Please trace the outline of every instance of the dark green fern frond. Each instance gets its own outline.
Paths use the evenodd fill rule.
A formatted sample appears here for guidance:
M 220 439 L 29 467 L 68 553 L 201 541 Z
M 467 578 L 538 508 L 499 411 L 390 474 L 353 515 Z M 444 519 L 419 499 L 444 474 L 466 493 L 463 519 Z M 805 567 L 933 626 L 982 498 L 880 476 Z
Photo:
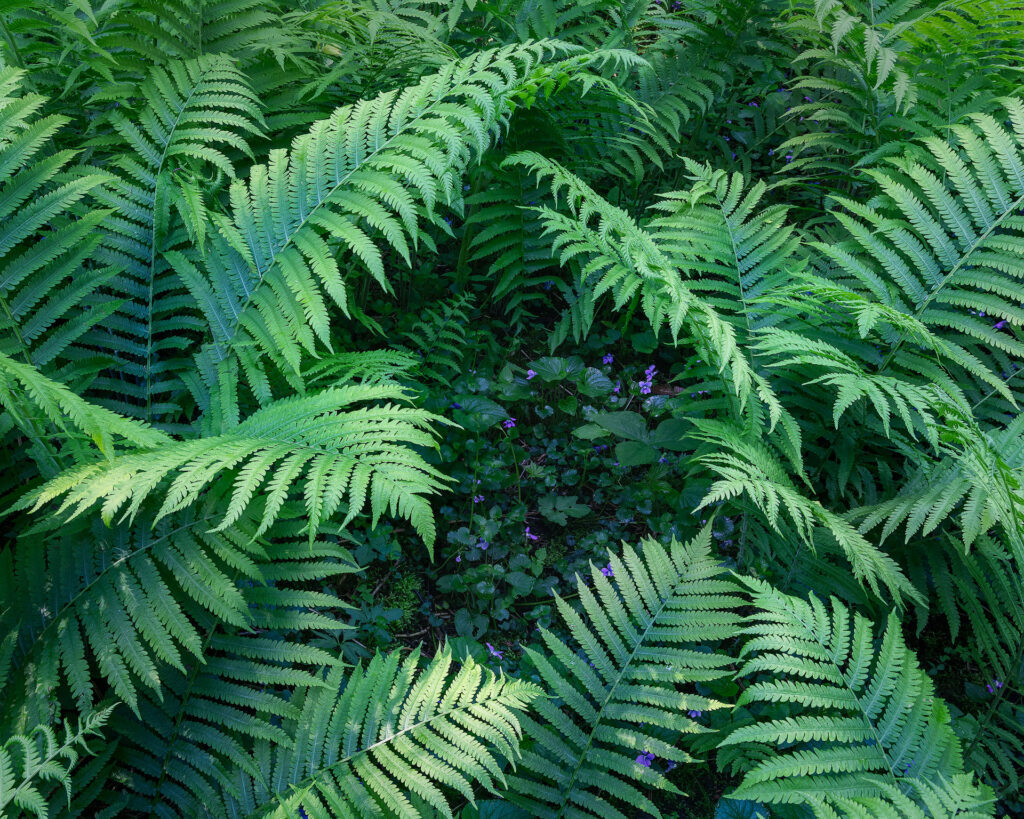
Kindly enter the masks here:
M 812 594 L 808 600 L 785 596 L 759 580 L 747 579 L 757 611 L 751 617 L 741 655 L 746 661 L 739 675 L 750 680 L 737 702 L 741 705 L 771 707 L 771 717 L 734 730 L 722 743 L 724 747 L 748 742 L 774 751 L 747 771 L 734 797 L 770 803 L 801 803 L 840 810 L 847 805 L 873 802 L 901 804 L 901 795 L 913 798 L 917 785 L 940 790 L 954 777 L 963 774 L 962 749 L 951 727 L 947 705 L 934 694 L 934 687 L 903 639 L 897 614 L 891 614 L 877 644 L 870 620 L 833 598 L 827 606 Z
M 453 672 L 453 657 L 446 648 L 421 669 L 418 648 L 402 659 L 399 652 L 375 656 L 367 666 L 359 666 L 347 675 L 339 666 L 329 671 L 322 686 L 304 689 L 292 702 L 283 726 L 288 742 L 257 741 L 252 765 L 231 777 L 230 788 L 236 799 L 230 815 L 286 819 L 296 816 L 400 817 L 443 816 L 452 819 L 452 809 L 444 791 L 453 791 L 473 804 L 475 784 L 492 792 L 505 783 L 504 759 L 514 764 L 519 755 L 520 713 L 542 693 L 533 683 L 499 677 L 470 660 Z
M 139 91 L 143 104 L 134 115 L 117 110 L 110 114 L 111 123 L 125 143 L 125 150 L 112 161 L 120 176 L 98 196 L 117 213 L 110 220 L 105 246 L 110 262 L 124 270 L 111 285 L 124 304 L 115 317 L 105 324 L 106 344 L 117 361 L 114 371 L 94 385 L 117 409 L 149 421 L 166 418 L 177 410 L 174 394 L 182 389 L 178 373 L 188 365 L 187 351 L 204 329 L 200 317 L 190 305 L 187 293 L 163 255 L 189 241 L 183 225 L 175 219 L 175 203 L 182 210 L 189 199 L 191 168 L 211 169 L 231 179 L 236 174 L 227 152 L 251 155 L 246 140 L 260 134 L 260 103 L 242 73 L 226 57 L 203 57 L 154 69 Z
M 440 303 L 438 308 L 426 307 L 411 327 L 403 332 L 406 348 L 420 360 L 419 372 L 426 378 L 450 387 L 452 378 L 460 372 L 466 345 L 466 334 L 470 324 L 470 311 L 473 300 L 471 294 L 464 293 Z
M 53 499 L 62 498 L 57 514 L 66 513 L 71 520 L 101 502 L 103 519 L 109 522 L 123 509 L 122 517 L 133 521 L 147 498 L 158 491 L 162 498 L 154 522 L 192 505 L 212 491 L 226 504 L 217 532 L 232 526 L 255 501 L 260 508 L 257 537 L 270 528 L 290 494 L 301 488 L 307 514 L 310 542 L 316 537 L 320 524 L 335 514 L 347 498 L 346 525 L 368 506 L 373 526 L 386 513 L 407 518 L 430 548 L 436 534 L 431 508 L 425 496 L 444 488 L 446 478 L 413 448 L 437 446 L 433 426 L 450 422 L 418 408 L 375 403 L 408 398 L 403 388 L 393 383 L 332 388 L 311 396 L 283 399 L 253 414 L 225 434 L 191 440 L 173 441 L 101 462 L 73 468 L 26 496 L 17 507 L 37 509 Z M 370 406 L 350 408 L 356 402 L 375 402 Z
M 164 669 L 162 689 L 141 691 L 137 714 L 122 713 L 113 725 L 122 738 L 113 763 L 116 767 L 106 800 L 150 816 L 232 816 L 229 784 L 247 776 L 261 782 L 261 757 L 251 755 L 254 744 L 290 749 L 297 747 L 296 723 L 306 726 L 297 692 L 334 698 L 337 689 L 331 685 L 343 668 L 332 653 L 305 641 L 315 631 L 334 634 L 344 627 L 331 611 L 345 605 L 332 595 L 307 589 L 310 577 L 330 581 L 357 570 L 344 549 L 321 540 L 310 548 L 298 521 L 290 521 L 256 558 L 252 580 L 240 582 L 239 591 L 250 619 L 242 629 L 209 615 L 196 620 L 199 639 L 195 656 L 187 656 L 184 668 Z M 332 669 L 325 678 L 324 667 Z
M 667 549 L 654 540 L 643 541 L 638 551 L 626 545 L 621 556 L 611 553 L 608 566 L 601 570 L 591 564 L 591 584 L 578 578 L 582 615 L 559 598 L 556 604 L 575 643 L 568 646 L 547 630 L 542 631 L 546 651 L 526 649 L 546 686 L 558 700 L 538 700 L 533 707 L 537 715 L 522 718 L 526 739 L 520 773 L 511 779 L 507 796 L 536 817 L 576 816 L 627 817 L 639 810 L 661 816 L 648 793 L 652 787 L 680 793 L 651 761 L 655 758 L 681 764 L 693 760 L 676 744 L 680 734 L 706 732 L 694 714 L 727 706 L 696 692 L 693 684 L 723 678 L 731 659 L 709 647 L 739 633 L 737 588 L 711 556 L 709 528 L 687 545 L 674 542 Z
M 99 288 L 116 271 L 87 265 L 96 256 L 107 212 L 85 206 L 84 199 L 109 178 L 96 170 L 72 166 L 76 151 L 51 149 L 67 117 L 57 115 L 39 116 L 39 110 L 46 101 L 42 96 L 19 91 L 25 83 L 23 72 L 7 68 L 0 72 L 0 222 L 4 226 L 0 238 L 0 352 L 39 367 L 48 367 L 95 326 L 109 317 L 117 302 L 100 294 Z
M 247 582 L 258 579 L 256 561 L 266 550 L 252 539 L 253 526 L 210 532 L 218 517 L 214 509 L 207 508 L 160 523 L 152 530 L 147 526 L 106 528 L 95 519 L 88 525 L 63 526 L 56 534 L 27 536 L 19 543 L 8 574 L 0 573 L 5 602 L 4 623 L 15 623 L 19 634 L 11 686 L 18 683 L 22 712 L 5 712 L 5 720 L 41 719 L 52 693 L 67 690 L 83 712 L 111 692 L 136 710 L 141 690 L 158 690 L 173 669 L 183 670 L 190 655 L 200 656 L 203 643 L 196 622 L 211 613 L 224 623 L 240 627 L 252 622 L 246 599 L 234 583 L 240 573 Z M 49 579 L 45 585 L 36 581 L 44 576 Z
M 53 729 L 45 725 L 39 725 L 26 735 L 13 735 L 0 746 L 0 816 L 15 815 L 14 810 L 44 819 L 50 816 L 50 808 L 44 792 L 58 787 L 64 790 L 69 804 L 72 796 L 72 771 L 84 753 L 90 752 L 87 742 L 92 737 L 100 737 L 113 708 L 104 708 L 79 718 L 77 726 L 64 722 L 64 736 L 61 740 Z

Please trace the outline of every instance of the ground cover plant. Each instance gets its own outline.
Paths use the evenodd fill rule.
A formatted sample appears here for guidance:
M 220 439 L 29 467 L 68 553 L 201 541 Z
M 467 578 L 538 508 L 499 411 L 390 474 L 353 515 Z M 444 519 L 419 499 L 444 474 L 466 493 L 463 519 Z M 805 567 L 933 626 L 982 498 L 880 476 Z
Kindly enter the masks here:
M 1007 0 L 171 0 L 4 0 L 0 23 L 0 817 L 338 817 L 819 819 L 1021 816 L 1024 812 L 1024 94 L 1024 10 Z

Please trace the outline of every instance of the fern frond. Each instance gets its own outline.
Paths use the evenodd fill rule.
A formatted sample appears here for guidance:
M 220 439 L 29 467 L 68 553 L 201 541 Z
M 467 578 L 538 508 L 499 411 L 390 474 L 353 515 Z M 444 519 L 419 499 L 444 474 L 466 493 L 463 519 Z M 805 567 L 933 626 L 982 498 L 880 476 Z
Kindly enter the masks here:
M 328 305 L 332 302 L 348 313 L 347 287 L 342 272 L 350 259 L 366 269 L 383 290 L 389 290 L 382 245 L 409 264 L 411 252 L 421 240 L 429 240 L 420 225 L 423 220 L 444 230 L 446 226 L 436 210 L 439 203 L 461 209 L 461 176 L 472 159 L 486 149 L 510 115 L 517 95 L 535 94 L 549 76 L 579 70 L 595 58 L 575 59 L 545 67 L 543 60 L 568 50 L 564 44 L 538 43 L 487 51 L 453 64 L 416 85 L 337 110 L 294 141 L 290 151 L 273 151 L 269 164 L 253 167 L 248 184 L 238 181 L 231 188 L 232 216 L 219 221 L 221 237 L 216 250 L 199 263 L 178 252 L 169 257 L 206 315 L 216 345 L 225 356 L 229 348 L 254 347 L 281 361 L 286 369 L 299 371 L 302 352 L 314 354 L 317 340 L 330 350 Z
M 304 689 L 294 700 L 284 727 L 288 743 L 257 742 L 251 773 L 241 771 L 231 778 L 237 802 L 233 815 L 285 819 L 298 815 L 367 817 L 386 815 L 409 817 L 454 815 L 443 790 L 452 790 L 473 804 L 476 783 L 492 792 L 505 783 L 503 759 L 514 764 L 519 755 L 520 713 L 542 693 L 533 683 L 499 677 L 470 660 L 453 672 L 451 651 L 444 649 L 421 669 L 419 648 L 402 659 L 399 652 L 375 656 L 366 667 L 360 665 L 347 675 L 339 666 L 329 671 L 322 686 Z
M 236 175 L 229 152 L 252 156 L 246 140 L 261 134 L 260 102 L 243 74 L 225 57 L 208 56 L 155 68 L 139 91 L 143 104 L 131 115 L 115 110 L 109 117 L 125 147 L 110 164 L 120 173 L 97 197 L 114 211 L 104 245 L 108 261 L 124 270 L 110 285 L 124 305 L 105 325 L 106 343 L 116 359 L 116 370 L 94 384 L 118 410 L 150 422 L 176 413 L 175 393 L 182 389 L 178 373 L 187 367 L 187 351 L 204 328 L 199 316 L 191 309 L 186 292 L 163 255 L 187 242 L 189 237 L 173 217 L 172 202 L 187 196 L 192 168 L 213 169 L 231 179 Z M 201 223 L 189 225 L 193 233 L 204 230 Z M 202 206 L 192 203 L 187 212 Z
M 675 744 L 680 734 L 709 731 L 688 713 L 723 708 L 727 705 L 699 694 L 692 685 L 724 677 L 731 659 L 706 646 L 737 635 L 740 620 L 735 586 L 710 554 L 710 529 L 685 545 L 674 541 L 668 549 L 652 539 L 641 542 L 639 551 L 625 545 L 622 556 L 612 553 L 605 571 L 591 565 L 592 589 L 584 579 L 576 581 L 584 613 L 578 613 L 559 597 L 557 607 L 574 642 L 571 647 L 546 630 L 541 630 L 546 650 L 526 649 L 546 686 L 561 701 L 539 700 L 534 706 L 537 715 L 522 718 L 526 742 L 519 774 L 510 779 L 508 797 L 537 817 L 591 814 L 609 818 L 635 815 L 636 809 L 661 816 L 647 792 L 650 787 L 680 793 L 651 761 L 656 758 L 682 764 L 693 760 Z
M 385 512 L 408 519 L 430 548 L 436 535 L 431 507 L 424 497 L 445 487 L 447 478 L 412 448 L 436 446 L 432 423 L 451 423 L 426 411 L 387 403 L 349 410 L 353 403 L 406 399 L 402 386 L 386 383 L 333 388 L 311 396 L 283 399 L 254 413 L 227 434 L 168 443 L 119 456 L 109 461 L 72 468 L 22 499 L 16 507 L 37 510 L 51 500 L 62 498 L 57 514 L 67 513 L 70 520 L 101 502 L 103 519 L 109 523 L 123 508 L 122 519 L 134 520 L 146 499 L 160 488 L 163 502 L 155 513 L 154 522 L 194 504 L 211 491 L 223 498 L 227 508 L 216 530 L 221 532 L 236 522 L 258 496 L 262 507 L 256 537 L 269 530 L 292 489 L 301 488 L 307 513 L 310 542 L 347 497 L 346 525 L 368 506 L 374 526 Z
M 420 359 L 419 371 L 427 378 L 447 386 L 451 385 L 451 378 L 461 370 L 461 363 L 465 354 L 466 332 L 470 322 L 471 294 L 463 293 L 441 303 L 438 308 L 427 307 L 422 311 L 421 318 L 413 323 L 411 327 L 403 332 L 407 349 Z
M 72 796 L 71 773 L 83 754 L 90 752 L 87 742 L 90 737 L 100 737 L 112 710 L 107 708 L 87 713 L 74 727 L 65 721 L 63 740 L 49 726 L 39 725 L 26 735 L 16 735 L 9 738 L 0 747 L 0 815 L 8 816 L 10 811 L 15 810 L 46 819 L 50 814 L 48 801 L 41 789 L 57 785 L 65 790 L 69 804 Z
M 877 183 L 882 196 L 877 204 L 864 205 L 842 196 L 834 197 L 845 209 L 834 213 L 851 237 L 846 243 L 816 245 L 844 274 L 881 303 L 914 318 L 945 342 L 944 362 L 1014 401 L 999 375 L 998 354 L 1020 359 L 1024 349 L 1013 333 L 999 332 L 1004 325 L 1015 327 L 1024 325 L 1024 315 L 1016 298 L 1024 249 L 1024 157 L 1024 102 L 1008 98 L 1002 102 L 1008 126 L 986 114 L 973 114 L 970 123 L 952 126 L 949 139 L 936 136 L 924 140 L 923 150 L 867 172 Z M 889 339 L 882 366 L 915 372 L 915 356 L 905 348 L 912 339 L 904 328 Z
M 762 704 L 773 709 L 772 717 L 734 730 L 721 744 L 725 746 L 749 743 L 774 749 L 773 753 L 747 771 L 734 797 L 770 803 L 791 803 L 829 806 L 835 809 L 859 803 L 910 804 L 916 788 L 942 790 L 952 778 L 963 775 L 962 751 L 951 726 L 947 705 L 934 694 L 934 686 L 904 642 L 897 615 L 892 612 L 877 644 L 870 620 L 833 598 L 827 605 L 812 594 L 808 600 L 785 596 L 761 581 L 746 578 L 757 611 L 751 617 L 741 655 L 745 660 L 739 676 L 752 679 L 737 702 L 744 706 Z
M 108 211 L 87 207 L 86 196 L 94 195 L 109 176 L 99 171 L 71 165 L 76 152 L 51 148 L 68 117 L 38 114 L 46 100 L 42 96 L 19 91 L 25 81 L 23 72 L 7 68 L 0 72 L 0 220 L 4 228 L 0 236 L 0 353 L 21 359 L 32 366 L 46 368 L 81 340 L 94 327 L 109 317 L 117 302 L 100 294 L 100 288 L 117 270 L 88 265 L 97 257 L 101 237 L 100 226 L 107 223 Z
M 337 689 L 327 687 L 343 667 L 333 652 L 309 643 L 314 632 L 337 634 L 344 626 L 330 611 L 345 606 L 332 595 L 308 589 L 308 579 L 338 580 L 336 576 L 358 571 L 344 549 L 320 540 L 310 549 L 296 520 L 275 528 L 278 533 L 256 560 L 253 580 L 238 583 L 250 620 L 242 629 L 214 616 L 197 617 L 198 651 L 185 659 L 184 668 L 166 669 L 161 689 L 141 691 L 137 714 L 122 713 L 113 725 L 122 739 L 113 761 L 117 770 L 115 791 L 109 795 L 112 802 L 125 801 L 127 809 L 153 815 L 232 817 L 230 784 L 247 776 L 261 780 L 261 757 L 252 753 L 254 745 L 292 749 L 300 739 L 295 726 L 304 713 L 295 692 L 333 697 Z
M 739 428 L 718 421 L 694 419 L 695 438 L 714 445 L 715 450 L 697 455 L 699 462 L 719 475 L 697 508 L 702 509 L 741 495 L 749 496 L 770 527 L 778 532 L 781 515 L 788 517 L 801 541 L 813 548 L 815 532 L 819 527 L 830 534 L 851 564 L 855 578 L 878 596 L 883 585 L 897 603 L 907 599 L 921 602 L 921 595 L 890 556 L 871 543 L 848 522 L 818 501 L 806 498 L 793 482 L 775 455 L 764 443 L 753 440 Z

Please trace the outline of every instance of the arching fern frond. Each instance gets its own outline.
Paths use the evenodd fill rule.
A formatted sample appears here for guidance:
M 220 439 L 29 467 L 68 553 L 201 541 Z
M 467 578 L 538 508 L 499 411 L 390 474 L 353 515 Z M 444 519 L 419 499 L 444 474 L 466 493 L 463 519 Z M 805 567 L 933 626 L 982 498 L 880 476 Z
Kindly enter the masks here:
M 947 705 L 935 695 L 934 686 L 903 639 L 898 616 L 892 612 L 877 644 L 870 620 L 833 598 L 828 606 L 812 594 L 808 600 L 783 595 L 760 580 L 745 579 L 757 611 L 752 614 L 741 656 L 746 660 L 739 675 L 752 681 L 739 697 L 739 705 L 771 707 L 772 717 L 734 730 L 721 744 L 727 746 L 748 743 L 771 750 L 770 755 L 753 764 L 732 796 L 768 803 L 806 804 L 833 808 L 832 816 L 848 805 L 877 803 L 899 806 L 914 798 L 915 790 L 942 791 L 953 778 L 964 774 L 961 747 L 951 727 Z M 928 807 L 922 794 L 920 809 Z
M 668 549 L 652 539 L 641 542 L 639 551 L 625 545 L 622 556 L 611 553 L 608 567 L 601 570 L 591 564 L 591 587 L 583 578 L 576 581 L 584 612 L 578 613 L 559 597 L 557 603 L 563 622 L 575 641 L 569 646 L 547 630 L 542 631 L 546 651 L 526 649 L 548 690 L 561 701 L 539 700 L 533 705 L 537 715 L 522 718 L 526 739 L 520 773 L 511 779 L 507 797 L 537 817 L 598 815 L 606 818 L 633 816 L 638 809 L 660 817 L 659 810 L 647 794 L 649 787 L 680 793 L 651 762 L 655 758 L 677 763 L 693 761 L 676 743 L 680 734 L 708 731 L 688 713 L 727 707 L 694 691 L 693 684 L 723 678 L 732 659 L 714 651 L 713 644 L 738 634 L 740 599 L 733 584 L 710 554 L 710 529 L 685 545 L 674 541 Z
M 553 255 L 558 255 L 560 265 L 578 259 L 581 283 L 594 297 L 583 302 L 584 311 L 571 315 L 578 338 L 588 332 L 594 318 L 594 300 L 609 292 L 617 310 L 636 299 L 656 333 L 667 326 L 676 340 L 684 333 L 694 338 L 699 349 L 729 382 L 742 408 L 754 397 L 768 408 L 773 427 L 786 413 L 764 378 L 754 371 L 731 323 L 687 285 L 675 261 L 658 246 L 651 233 L 639 227 L 626 212 L 608 203 L 575 175 L 554 162 L 533 152 L 520 152 L 506 159 L 504 165 L 524 167 L 549 181 L 554 199 L 564 192 L 571 217 L 546 207 L 536 208 L 541 215 L 546 233 L 552 236 Z M 795 425 L 786 422 L 786 429 L 794 435 L 798 435 Z
M 55 785 L 65 790 L 69 803 L 72 795 L 71 772 L 83 754 L 91 752 L 87 743 L 90 737 L 99 737 L 112 711 L 110 707 L 81 716 L 76 727 L 64 722 L 64 736 L 61 740 L 53 729 L 45 725 L 36 726 L 28 735 L 13 735 L 0 746 L 0 816 L 15 815 L 10 811 L 15 810 L 44 819 L 50 816 L 48 800 L 44 793 Z
M 389 288 L 382 245 L 409 264 L 411 251 L 421 241 L 432 241 L 420 226 L 423 220 L 445 231 L 447 226 L 435 210 L 440 203 L 461 209 L 461 176 L 472 159 L 486 149 L 510 115 L 517 95 L 527 99 L 554 77 L 569 75 L 604 57 L 585 55 L 545 66 L 543 60 L 570 50 L 564 44 L 538 43 L 486 51 L 456 63 L 402 91 L 388 91 L 371 100 L 340 108 L 295 140 L 290 151 L 273 151 L 269 164 L 253 167 L 248 183 L 235 182 L 231 189 L 232 218 L 219 220 L 222 239 L 204 264 L 175 253 L 172 262 L 207 316 L 215 344 L 225 356 L 229 348 L 254 347 L 297 372 L 303 350 L 313 354 L 317 340 L 330 349 L 329 302 L 348 312 L 347 286 L 342 271 L 351 259 L 366 270 L 385 291 Z
M 952 126 L 949 140 L 937 136 L 924 140 L 923 149 L 867 172 L 876 181 L 883 196 L 868 206 L 841 196 L 834 197 L 845 209 L 834 214 L 852 238 L 844 243 L 815 245 L 847 276 L 879 301 L 917 319 L 945 342 L 944 362 L 1013 399 L 999 375 L 1007 358 L 1020 359 L 1024 354 L 1024 346 L 1012 332 L 1002 332 L 1004 326 L 1024 326 L 1024 312 L 1019 305 L 1020 261 L 1024 251 L 1024 102 L 1009 98 L 1003 102 L 1009 126 L 986 114 L 973 114 L 970 123 Z M 917 372 L 918 364 L 905 329 L 889 338 L 882 370 L 892 365 L 903 371 Z
M 111 456 L 114 451 L 113 441 L 116 437 L 136 447 L 153 447 L 171 442 L 169 436 L 138 421 L 123 417 L 102 407 L 91 404 L 65 385 L 47 377 L 31 366 L 17 361 L 0 353 L 0 403 L 17 419 L 24 418 L 27 427 L 32 416 L 20 414 L 26 409 L 31 408 L 39 411 L 49 422 L 66 432 L 74 431 L 92 440 L 105 455 Z
M 322 687 L 306 688 L 292 702 L 292 713 L 282 727 L 289 736 L 289 743 L 258 742 L 254 756 L 255 775 L 239 770 L 231 784 L 238 803 L 232 815 L 278 819 L 300 816 L 374 817 L 386 815 L 408 817 L 444 816 L 452 819 L 453 811 L 442 789 L 451 789 L 473 804 L 475 784 L 492 792 L 505 783 L 502 760 L 516 763 L 521 735 L 518 714 L 542 694 L 533 683 L 499 677 L 470 660 L 453 672 L 453 657 L 446 648 L 421 669 L 418 648 L 402 659 L 398 651 L 376 656 L 347 675 L 340 667 L 329 671 Z
M 388 383 L 331 388 L 313 396 L 286 398 L 256 412 L 226 434 L 169 443 L 117 457 L 110 461 L 74 467 L 25 497 L 17 506 L 36 510 L 53 499 L 63 498 L 56 514 L 67 512 L 70 520 L 101 502 L 103 519 L 110 522 L 123 508 L 123 518 L 134 519 L 149 496 L 161 488 L 162 501 L 153 522 L 191 505 L 212 491 L 223 499 L 226 508 L 217 530 L 222 531 L 236 522 L 257 498 L 261 509 L 257 537 L 271 527 L 291 492 L 300 487 L 306 508 L 311 543 L 322 522 L 330 518 L 347 498 L 346 525 L 368 506 L 374 526 L 385 512 L 407 518 L 431 548 L 436 534 L 431 507 L 424 497 L 444 487 L 447 478 L 412 448 L 437 446 L 432 425 L 451 422 L 421 409 L 374 403 L 407 398 L 401 386 Z M 375 402 L 370 406 L 350 409 L 356 402 Z
M 696 439 L 713 445 L 711 451 L 698 453 L 697 460 L 719 475 L 697 508 L 704 508 L 747 494 L 772 529 L 778 532 L 780 515 L 788 517 L 800 539 L 809 547 L 813 547 L 817 529 L 824 530 L 835 540 L 852 567 L 855 578 L 878 596 L 883 586 L 897 603 L 907 599 L 921 601 L 920 593 L 908 580 L 897 563 L 887 554 L 871 543 L 847 521 L 819 501 L 807 498 L 797 487 L 773 452 L 762 442 L 754 440 L 739 427 L 715 420 L 694 419 Z

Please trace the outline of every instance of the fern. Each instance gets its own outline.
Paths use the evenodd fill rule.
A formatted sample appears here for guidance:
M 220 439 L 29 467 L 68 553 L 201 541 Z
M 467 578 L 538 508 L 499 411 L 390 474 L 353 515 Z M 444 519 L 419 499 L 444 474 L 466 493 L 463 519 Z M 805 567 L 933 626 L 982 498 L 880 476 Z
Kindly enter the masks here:
M 0 352 L 38 367 L 50 367 L 97 324 L 107 319 L 117 303 L 101 295 L 99 288 L 116 270 L 88 267 L 96 257 L 101 236 L 97 231 L 109 216 L 105 210 L 86 207 L 87 200 L 108 178 L 97 170 L 72 165 L 75 150 L 52 150 L 53 142 L 69 118 L 53 114 L 38 115 L 46 100 L 42 95 L 19 93 L 25 81 L 23 72 L 8 68 L 0 73 L 0 219 L 3 223 L 0 250 Z
M 36 510 L 53 499 L 63 498 L 56 514 L 67 511 L 71 520 L 102 501 L 102 518 L 108 522 L 124 507 L 122 518 L 133 520 L 150 494 L 170 478 L 153 522 L 198 502 L 210 489 L 223 498 L 227 508 L 215 530 L 222 531 L 237 521 L 264 486 L 257 537 L 270 529 L 294 484 L 301 481 L 311 543 L 322 522 L 333 516 L 347 495 L 348 509 L 342 526 L 353 520 L 368 504 L 374 525 L 386 511 L 408 519 L 431 548 L 436 532 L 430 505 L 422 495 L 434 493 L 445 485 L 445 477 L 410 446 L 435 446 L 431 425 L 445 420 L 423 410 L 389 404 L 346 410 L 354 402 L 405 398 L 403 389 L 393 384 L 336 387 L 305 398 L 284 399 L 251 415 L 227 434 L 169 443 L 70 470 L 28 495 L 17 506 Z
M 357 570 L 344 549 L 320 540 L 311 547 L 301 538 L 299 521 L 290 521 L 254 560 L 252 579 L 238 585 L 248 616 L 244 628 L 205 613 L 196 618 L 199 650 L 179 669 L 167 669 L 161 689 L 140 692 L 137 714 L 122 713 L 113 725 L 122 739 L 115 757 L 107 800 L 150 815 L 233 815 L 230 783 L 245 775 L 259 777 L 260 759 L 249 752 L 254 744 L 270 743 L 279 748 L 292 748 L 298 738 L 294 723 L 303 713 L 294 693 L 335 693 L 328 687 L 343 667 L 332 652 L 307 642 L 314 631 L 336 633 L 345 626 L 330 611 L 344 605 L 334 596 L 305 588 L 310 577 L 336 579 Z M 321 669 L 331 668 L 326 679 Z
M 725 746 L 749 743 L 774 747 L 775 753 L 750 767 L 733 796 L 770 803 L 801 803 L 839 810 L 850 804 L 908 805 L 916 787 L 941 791 L 952 778 L 963 775 L 962 749 L 951 728 L 947 705 L 934 695 L 934 686 L 904 642 L 897 617 L 891 613 L 877 646 L 870 621 L 833 598 L 827 606 L 812 594 L 808 600 L 784 596 L 760 581 L 746 579 L 755 607 L 740 656 L 746 659 L 739 676 L 753 679 L 737 701 L 739 705 L 771 704 L 784 709 L 778 716 L 735 729 L 721 744 Z
M 574 641 L 572 648 L 546 629 L 541 632 L 546 650 L 526 649 L 544 684 L 561 702 L 541 700 L 534 705 L 538 718 L 526 717 L 522 722 L 528 741 L 521 764 L 523 772 L 510 780 L 509 798 L 537 817 L 592 814 L 608 817 L 628 816 L 638 809 L 660 816 L 648 794 L 650 787 L 680 793 L 645 755 L 681 764 L 693 760 L 674 743 L 681 732 L 697 733 L 709 730 L 686 713 L 727 707 L 690 687 L 724 677 L 731 658 L 701 647 L 735 636 L 740 620 L 736 610 L 741 598 L 710 554 L 710 529 L 685 546 L 674 541 L 668 549 L 653 540 L 642 541 L 639 552 L 626 545 L 621 557 L 612 552 L 606 574 L 591 564 L 592 590 L 584 579 L 576 581 L 584 612 L 580 615 L 559 598 L 558 609 Z
M 531 683 L 498 677 L 470 660 L 453 673 L 451 651 L 443 650 L 421 669 L 418 648 L 402 659 L 398 652 L 375 656 L 367 666 L 359 666 L 346 677 L 340 667 L 329 671 L 322 686 L 304 689 L 294 703 L 285 729 L 294 740 L 287 743 L 257 742 L 254 760 L 255 772 L 233 777 L 232 790 L 238 800 L 233 815 L 283 818 L 298 815 L 380 816 L 453 816 L 451 806 L 442 789 L 455 791 L 472 803 L 474 799 L 472 784 L 478 782 L 491 792 L 504 783 L 503 760 L 514 762 L 519 754 L 519 714 L 542 693 Z
M 1022 314 L 1013 299 L 1018 288 L 1015 263 L 1022 253 L 1020 208 L 1024 203 L 1024 162 L 1020 153 L 1024 140 L 1024 103 L 1010 99 L 1004 101 L 1009 130 L 990 115 L 973 115 L 970 123 L 951 128 L 951 144 L 936 136 L 924 141 L 925 150 L 870 172 L 884 197 L 878 207 L 865 206 L 844 197 L 835 198 L 845 208 L 834 215 L 849 232 L 850 242 L 839 245 L 820 244 L 816 247 L 876 300 L 914 318 L 945 342 L 943 351 L 946 362 L 1010 398 L 1000 374 L 999 356 L 1021 357 L 1022 348 L 1011 334 L 999 332 L 999 321 L 1015 326 L 1022 322 Z M 901 370 L 914 372 L 919 357 L 904 347 L 910 339 L 907 330 L 900 330 L 890 341 L 880 369 L 895 365 Z
M 260 134 L 259 102 L 244 76 L 224 57 L 204 57 L 154 69 L 139 93 L 145 105 L 131 118 L 117 110 L 109 116 L 126 149 L 114 161 L 120 176 L 98 196 L 116 212 L 105 245 L 110 262 L 124 269 L 111 285 L 125 303 L 115 318 L 107 323 L 108 343 L 117 361 L 117 372 L 93 387 L 118 397 L 115 408 L 148 421 L 165 418 L 177 410 L 172 397 L 181 387 L 176 374 L 183 368 L 182 358 L 203 325 L 187 304 L 187 296 L 164 256 L 189 238 L 174 211 L 191 215 L 189 181 L 192 167 L 209 168 L 234 178 L 234 164 L 225 151 L 251 155 L 245 139 Z M 202 213 L 184 223 L 202 244 L 206 218 Z
M 460 371 L 465 351 L 467 325 L 470 321 L 468 312 L 473 302 L 468 294 L 462 294 L 441 303 L 438 309 L 429 307 L 425 308 L 420 319 L 414 322 L 403 334 L 407 342 L 407 349 L 421 360 L 419 369 L 424 377 L 450 387 L 452 377 Z
M 5 816 L 13 808 L 45 819 L 49 814 L 49 806 L 41 788 L 55 783 L 63 788 L 70 804 L 72 793 L 71 773 L 84 752 L 89 753 L 87 742 L 90 737 L 99 737 L 112 709 L 107 708 L 86 714 L 74 727 L 65 722 L 63 741 L 49 726 L 37 726 L 27 735 L 15 735 L 6 740 L 0 748 L 0 810 Z
M 316 338 L 330 349 L 328 299 L 348 311 L 347 288 L 332 246 L 362 264 L 383 289 L 388 290 L 381 240 L 408 264 L 412 249 L 424 235 L 419 226 L 421 218 L 439 227 L 445 224 L 434 209 L 440 203 L 461 207 L 457 181 L 475 153 L 483 152 L 511 111 L 512 99 L 547 77 L 541 61 L 566 47 L 538 44 L 490 51 L 451 66 L 400 93 L 394 90 L 354 106 L 342 108 L 297 139 L 289 152 L 273 152 L 270 165 L 253 168 L 248 185 L 237 181 L 231 188 L 232 218 L 219 220 L 222 239 L 206 260 L 205 273 L 183 254 L 168 256 L 207 316 L 215 343 L 223 350 L 254 346 L 298 371 L 301 352 L 314 353 Z

